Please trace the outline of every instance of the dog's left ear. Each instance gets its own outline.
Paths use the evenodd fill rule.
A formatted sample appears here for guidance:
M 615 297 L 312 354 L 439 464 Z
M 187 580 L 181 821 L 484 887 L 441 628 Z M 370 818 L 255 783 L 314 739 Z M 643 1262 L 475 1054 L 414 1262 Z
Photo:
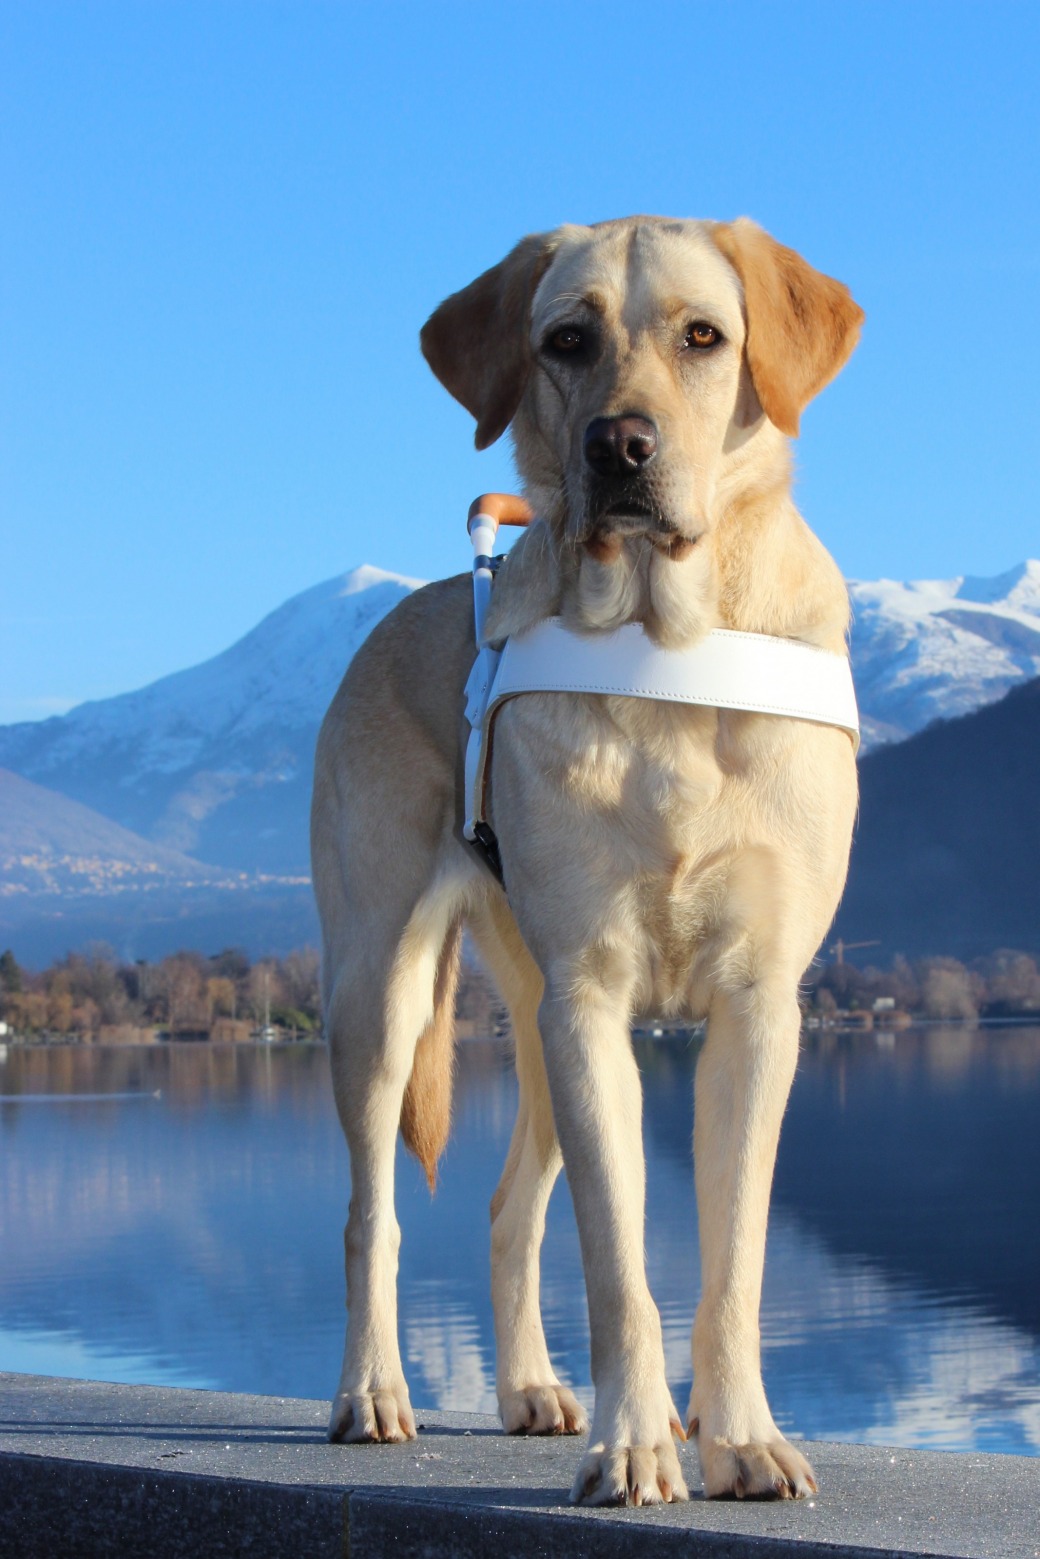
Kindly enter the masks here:
M 791 436 L 798 435 L 800 414 L 806 405 L 840 370 L 856 345 L 864 315 L 844 284 L 815 270 L 794 251 L 780 244 L 750 219 L 741 218 L 732 223 L 713 224 L 711 237 L 743 282 L 747 320 L 746 357 L 754 387 L 764 411 L 777 428 Z
M 425 323 L 420 335 L 421 350 L 433 372 L 454 397 L 476 418 L 475 444 L 478 450 L 488 447 L 506 430 L 520 403 L 532 362 L 529 340 L 530 306 L 536 289 L 554 249 L 550 235 L 531 235 L 522 240 L 503 261 L 445 300 Z

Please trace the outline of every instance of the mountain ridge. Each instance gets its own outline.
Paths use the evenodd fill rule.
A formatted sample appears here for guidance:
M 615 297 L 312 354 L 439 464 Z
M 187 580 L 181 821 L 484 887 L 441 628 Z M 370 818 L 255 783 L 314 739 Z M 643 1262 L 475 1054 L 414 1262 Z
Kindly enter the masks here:
M 270 879 L 268 929 L 278 924 L 273 902 L 286 880 L 300 896 L 309 870 L 307 830 L 313 752 L 318 726 L 352 656 L 375 623 L 422 583 L 413 577 L 363 565 L 293 596 L 215 658 L 114 698 L 82 704 L 64 716 L 0 727 L 0 765 L 50 794 L 59 813 L 64 800 L 92 809 L 94 831 L 104 820 L 135 835 L 154 875 L 157 852 L 166 851 L 191 864 L 187 877 L 167 873 L 169 924 L 177 921 L 176 883 L 193 881 L 191 894 L 208 893 L 213 882 Z M 1040 562 L 1029 560 L 990 579 L 961 575 L 946 580 L 850 582 L 853 615 L 851 651 L 863 722 L 865 795 L 872 758 L 897 748 L 937 720 L 948 720 L 990 705 L 1040 672 Z M 294 924 L 313 931 L 313 915 L 301 898 Z M 110 860 L 126 862 L 127 842 L 111 843 Z M 233 916 L 222 912 L 219 922 L 235 941 Z M 27 879 L 18 890 L 24 909 L 32 897 Z M 230 895 L 244 908 L 255 894 Z
M 884 742 L 903 740 L 936 719 L 961 715 L 1003 696 L 1015 683 L 1040 674 L 1040 561 L 1029 559 L 992 578 L 970 576 L 914 581 L 849 581 L 852 615 L 850 651 L 861 712 L 865 753 Z
M 78 802 L 5 769 L 0 769 L 0 896 L 14 889 L 25 890 L 38 881 L 40 891 L 58 891 L 61 882 L 70 887 L 76 877 L 96 881 L 96 869 L 104 864 L 114 867 L 123 880 L 142 874 L 172 880 L 212 881 L 227 874 L 145 839 Z
M 307 814 L 313 748 L 321 718 L 354 652 L 376 622 L 422 582 L 365 564 L 290 598 L 219 655 L 114 698 L 89 702 L 49 720 L 0 727 L 0 764 L 78 801 L 158 844 L 237 870 L 299 871 L 308 869 Z
M 111 944 L 128 961 L 141 956 L 157 956 L 201 942 L 216 947 L 239 945 L 258 956 L 278 944 L 298 946 L 317 942 L 317 922 L 308 878 L 254 876 L 200 862 L 145 839 L 78 802 L 0 768 L 0 947 L 12 946 L 24 962 L 46 962 L 93 943 Z

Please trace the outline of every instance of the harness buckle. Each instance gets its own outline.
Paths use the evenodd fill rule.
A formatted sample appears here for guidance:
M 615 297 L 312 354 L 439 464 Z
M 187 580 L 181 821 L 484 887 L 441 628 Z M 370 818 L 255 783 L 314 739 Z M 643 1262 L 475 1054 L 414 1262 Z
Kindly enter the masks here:
M 496 836 L 490 826 L 484 820 L 471 824 L 471 834 L 467 834 L 467 841 L 504 890 L 505 884 L 499 845 Z

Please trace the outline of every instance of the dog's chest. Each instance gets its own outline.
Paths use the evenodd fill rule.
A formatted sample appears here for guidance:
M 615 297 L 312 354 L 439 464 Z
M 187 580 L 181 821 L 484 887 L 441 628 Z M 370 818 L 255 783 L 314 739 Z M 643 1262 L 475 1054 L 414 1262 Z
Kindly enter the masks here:
M 555 940 L 582 939 L 623 946 L 633 958 L 637 1000 L 660 1011 L 699 1008 L 712 964 L 753 945 L 765 946 L 779 922 L 808 926 L 802 968 L 815 945 L 813 898 L 827 899 L 823 920 L 829 919 L 843 876 L 855 799 L 854 759 L 845 733 L 791 720 L 620 698 L 537 693 L 513 700 L 501 711 L 492 782 L 493 819 L 512 859 L 523 856 L 524 875 L 537 886 L 537 914 L 553 916 Z
M 698 875 L 745 844 L 798 827 L 800 761 L 789 722 L 713 709 L 618 697 L 535 693 L 511 701 L 501 713 L 491 794 L 521 790 L 530 835 L 551 837 L 556 849 L 562 832 L 569 869 L 581 871 L 585 863 L 609 856 L 619 876 L 654 880 L 669 901 L 684 902 L 696 896 Z

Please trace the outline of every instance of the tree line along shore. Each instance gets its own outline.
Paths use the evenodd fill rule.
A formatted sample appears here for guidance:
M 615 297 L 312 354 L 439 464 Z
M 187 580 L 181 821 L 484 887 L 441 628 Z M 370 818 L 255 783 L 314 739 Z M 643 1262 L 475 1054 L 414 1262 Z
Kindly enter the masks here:
M 0 1038 L 26 1042 L 140 1043 L 167 1040 L 246 1042 L 255 1039 L 318 1039 L 321 1035 L 320 959 L 312 947 L 253 961 L 238 948 L 210 956 L 184 950 L 155 962 L 119 960 L 107 947 L 71 954 L 37 972 L 21 966 L 10 949 L 0 954 Z M 894 958 L 887 967 L 858 966 L 847 961 L 817 962 L 808 972 L 800 990 L 806 1019 L 813 1026 L 852 1021 L 935 1020 L 1040 1019 L 1040 966 L 1032 953 L 1003 949 L 966 964 L 950 957 Z M 479 966 L 465 962 L 457 1002 L 458 1031 L 463 1038 L 501 1033 L 507 1021 L 496 991 Z
M 188 949 L 153 962 L 120 960 L 106 947 L 71 954 L 36 972 L 20 965 L 10 949 L 0 955 L 0 1039 L 28 1042 L 144 1043 L 173 1040 L 237 1043 L 260 1039 L 320 1039 L 322 1023 L 319 953 L 311 947 L 255 960 L 234 947 L 211 957 Z M 465 1036 L 493 1034 L 501 1030 L 504 1016 L 496 993 L 480 969 L 465 967 L 457 1004 L 459 1033 Z

